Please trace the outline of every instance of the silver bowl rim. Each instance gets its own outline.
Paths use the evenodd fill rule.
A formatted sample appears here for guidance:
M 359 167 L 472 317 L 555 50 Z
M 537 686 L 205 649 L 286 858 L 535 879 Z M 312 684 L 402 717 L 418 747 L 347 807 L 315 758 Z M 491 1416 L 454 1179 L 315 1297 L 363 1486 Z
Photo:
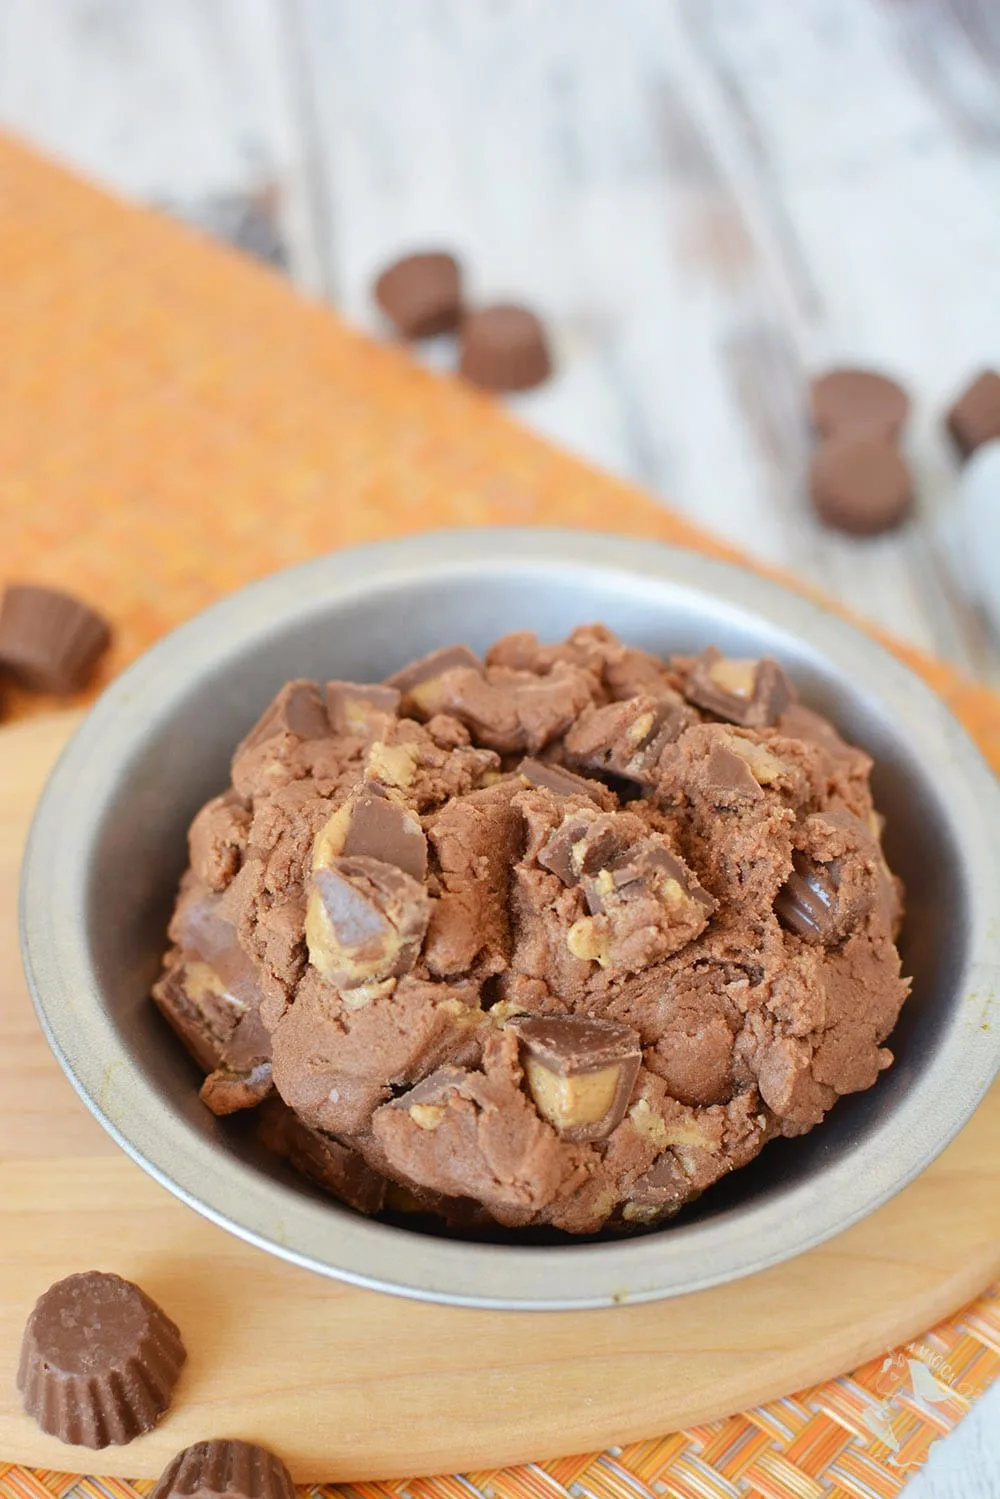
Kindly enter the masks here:
M 873 1212 L 922 1172 L 962 1128 L 1000 1070 L 1000 1026 L 985 1023 L 1000 987 L 1000 791 L 976 747 L 930 688 L 885 647 L 831 609 L 758 573 L 694 552 L 605 533 L 532 528 L 434 532 L 346 549 L 268 576 L 221 600 L 160 640 L 111 684 L 73 736 L 51 774 L 33 819 L 22 870 L 20 928 L 26 977 L 40 1023 L 60 1064 L 88 1108 L 124 1150 L 169 1191 L 215 1223 L 257 1246 L 303 1267 L 361 1286 L 441 1303 L 508 1309 L 558 1310 L 647 1301 L 700 1290 L 763 1270 L 815 1247 Z M 142 1079 L 104 1008 L 88 954 L 81 884 L 103 801 L 128 757 L 130 734 L 173 692 L 191 684 L 191 656 L 211 666 L 243 653 L 278 620 L 291 620 L 337 595 L 342 602 L 434 571 L 443 578 L 508 572 L 521 577 L 560 568 L 623 576 L 641 587 L 662 583 L 712 600 L 718 619 L 762 617 L 807 641 L 874 701 L 891 700 L 895 720 L 936 766 L 951 768 L 952 816 L 971 878 L 970 957 L 961 1017 L 910 1092 L 857 1149 L 770 1201 L 750 1202 L 731 1215 L 632 1240 L 548 1248 L 478 1244 L 425 1236 L 358 1216 L 332 1202 L 318 1201 L 232 1157 L 194 1129 Z

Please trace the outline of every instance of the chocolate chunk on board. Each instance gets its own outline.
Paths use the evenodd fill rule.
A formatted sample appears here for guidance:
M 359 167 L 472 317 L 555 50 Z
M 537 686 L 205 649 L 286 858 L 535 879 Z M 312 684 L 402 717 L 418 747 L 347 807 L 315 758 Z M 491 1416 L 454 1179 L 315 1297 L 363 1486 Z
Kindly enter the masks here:
M 545 788 L 559 795 L 583 795 L 603 805 L 607 795 L 606 789 L 601 783 L 578 775 L 560 766 L 527 757 L 518 764 L 517 773 L 531 786 Z
M 441 251 L 425 251 L 411 254 L 398 260 L 384 269 L 375 282 L 374 291 L 375 300 L 403 339 L 417 339 L 451 331 L 459 325 L 462 303 L 460 266 L 454 255 Z
M 819 519 L 828 527 L 856 536 L 875 535 L 894 528 L 907 518 L 913 508 L 913 492 L 909 472 L 903 459 L 890 440 L 883 436 L 862 431 L 832 438 L 821 445 L 815 454 L 810 468 L 809 491 L 812 504 Z
M 1000 439 L 1000 372 L 987 368 L 961 394 L 947 413 L 946 422 L 947 428 L 962 458 L 967 459 L 979 447 L 989 441 Z
M 461 323 L 460 373 L 468 380 L 487 389 L 509 391 L 528 389 L 545 381 L 552 372 L 552 363 L 545 331 L 538 317 L 527 308 L 511 305 L 498 305 L 468 314 Z
M 25 1329 L 17 1378 L 26 1411 L 44 1431 L 67 1443 L 96 1449 L 126 1444 L 154 1427 L 168 1408 L 186 1354 L 177 1327 L 141 1288 L 113 1274 L 91 1271 L 72 1275 L 50 1287 L 36 1303 Z
M 518 1037 L 526 1080 L 537 1109 L 565 1141 L 583 1143 L 606 1139 L 623 1119 L 641 1063 L 642 1051 L 638 1033 L 627 1026 L 583 1016 L 538 1015 L 514 1019 L 510 1024 Z
M 234 759 L 279 735 L 292 734 L 304 741 L 328 737 L 330 733 L 330 724 L 323 696 L 317 682 L 303 679 L 290 682 L 283 687 L 238 747 Z
M 903 426 L 909 411 L 909 398 L 901 386 L 889 377 L 870 370 L 844 368 L 830 371 L 812 381 L 810 387 L 810 399 L 813 424 L 820 436 L 825 438 L 850 432 L 867 431 L 895 438 Z
M 280 1459 L 263 1447 L 236 1439 L 216 1439 L 198 1442 L 178 1453 L 162 1473 L 150 1499 L 296 1499 L 296 1490 L 288 1469 Z
M 736 660 L 724 657 L 715 647 L 708 647 L 697 660 L 685 684 L 685 695 L 689 701 L 721 718 L 741 726 L 759 728 L 775 725 L 782 713 L 794 700 L 795 692 L 786 674 L 774 660 L 766 657 L 759 660 Z
M 5 670 L 33 689 L 61 694 L 71 693 L 85 686 L 93 668 L 110 641 L 110 627 L 104 618 L 82 601 L 62 591 L 37 585 L 13 584 L 7 587 L 0 605 L 0 671 Z
M 325 694 L 327 711 L 331 727 L 335 734 L 364 734 L 379 715 L 394 716 L 398 711 L 401 699 L 399 689 L 381 684 L 362 684 L 341 680 L 333 680 L 326 684 Z
M 419 881 L 425 877 L 427 868 L 427 842 L 419 821 L 412 812 L 370 785 L 362 788 L 353 805 L 342 852 L 345 857 L 366 856 L 394 866 Z

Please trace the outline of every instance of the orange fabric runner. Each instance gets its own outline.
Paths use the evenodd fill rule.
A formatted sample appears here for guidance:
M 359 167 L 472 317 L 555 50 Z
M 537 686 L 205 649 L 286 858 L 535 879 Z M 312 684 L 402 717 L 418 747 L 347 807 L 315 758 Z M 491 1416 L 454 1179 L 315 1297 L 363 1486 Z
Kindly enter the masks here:
M 514 425 L 495 403 L 355 334 L 270 272 L 149 212 L 124 207 L 16 145 L 0 138 L 0 584 L 17 579 L 60 584 L 89 598 L 112 618 L 117 633 L 100 681 L 106 680 L 158 636 L 214 599 L 264 573 L 343 545 L 436 527 L 511 524 L 565 525 L 645 536 L 730 556 L 737 554 L 624 483 L 586 467 Z M 1000 1369 L 1000 1294 L 996 1292 L 892 1361 L 747 1415 L 627 1449 L 494 1474 L 356 1487 L 358 1494 L 507 1495 L 890 1495 Z M 939 691 L 1000 770 L 1000 698 L 913 651 L 899 650 Z M 0 1466 L 0 1497 L 64 1495 L 78 1479 Z M 948 1370 L 952 1400 L 921 1408 L 907 1359 Z M 52 705 L 9 688 L 2 703 L 8 717 Z M 129 1499 L 136 1491 L 124 1483 L 87 1479 L 80 1491 Z

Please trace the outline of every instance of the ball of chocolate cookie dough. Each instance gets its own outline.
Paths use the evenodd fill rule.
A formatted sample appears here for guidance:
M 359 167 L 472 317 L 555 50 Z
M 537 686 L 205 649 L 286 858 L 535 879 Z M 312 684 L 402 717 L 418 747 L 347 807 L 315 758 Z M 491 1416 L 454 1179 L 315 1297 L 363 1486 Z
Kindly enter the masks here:
M 894 380 L 875 371 L 853 368 L 838 368 L 816 378 L 810 383 L 810 402 L 813 425 L 822 438 L 864 430 L 881 433 L 891 437 L 897 436 L 907 418 L 910 402 L 905 390 Z
M 513 391 L 531 388 L 545 381 L 552 372 L 552 364 L 544 328 L 536 315 L 524 307 L 498 304 L 470 314 L 463 319 L 461 330 L 460 372 L 469 380 L 485 388 L 501 391 Z
M 891 442 L 884 436 L 865 432 L 833 438 L 821 445 L 814 456 L 809 475 L 810 498 L 817 515 L 825 525 L 855 536 L 871 536 L 891 529 L 906 519 L 912 509 L 913 497 L 910 475 L 903 459 Z

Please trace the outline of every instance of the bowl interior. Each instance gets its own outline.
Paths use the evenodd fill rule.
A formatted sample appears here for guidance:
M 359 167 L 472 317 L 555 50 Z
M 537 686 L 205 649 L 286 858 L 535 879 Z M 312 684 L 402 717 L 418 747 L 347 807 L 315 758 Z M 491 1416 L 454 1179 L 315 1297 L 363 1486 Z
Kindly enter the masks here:
M 696 1224 L 740 1214 L 751 1200 L 757 1205 L 853 1155 L 863 1160 L 863 1146 L 933 1060 L 968 959 L 968 891 L 946 792 L 929 772 L 909 732 L 901 729 L 889 709 L 806 636 L 679 579 L 640 578 L 612 567 L 495 562 L 485 556 L 475 574 L 417 570 L 341 591 L 308 590 L 285 619 L 248 616 L 238 638 L 215 644 L 208 633 L 197 668 L 153 705 L 146 730 L 133 736 L 129 757 L 95 814 L 85 893 L 89 958 L 106 1011 L 143 1080 L 196 1132 L 255 1170 L 291 1182 L 287 1172 L 256 1145 L 244 1122 L 218 1122 L 197 1101 L 195 1072 L 149 1002 L 178 878 L 186 861 L 185 829 L 198 806 L 227 783 L 231 750 L 285 679 L 298 676 L 377 680 L 424 652 L 460 639 L 480 650 L 506 631 L 526 628 L 555 640 L 580 623 L 602 619 L 627 641 L 660 653 L 693 652 L 712 642 L 734 655 L 775 655 L 795 678 L 803 701 L 823 711 L 874 757 L 876 802 L 888 818 L 887 858 L 907 884 L 907 915 L 902 941 L 905 969 L 915 975 L 914 991 L 891 1043 L 897 1062 L 872 1091 L 842 1100 L 821 1128 L 800 1140 L 771 1144 L 753 1165 L 710 1192 L 664 1233 L 677 1236 Z M 290 1190 L 307 1195 L 312 1190 L 296 1177 Z

